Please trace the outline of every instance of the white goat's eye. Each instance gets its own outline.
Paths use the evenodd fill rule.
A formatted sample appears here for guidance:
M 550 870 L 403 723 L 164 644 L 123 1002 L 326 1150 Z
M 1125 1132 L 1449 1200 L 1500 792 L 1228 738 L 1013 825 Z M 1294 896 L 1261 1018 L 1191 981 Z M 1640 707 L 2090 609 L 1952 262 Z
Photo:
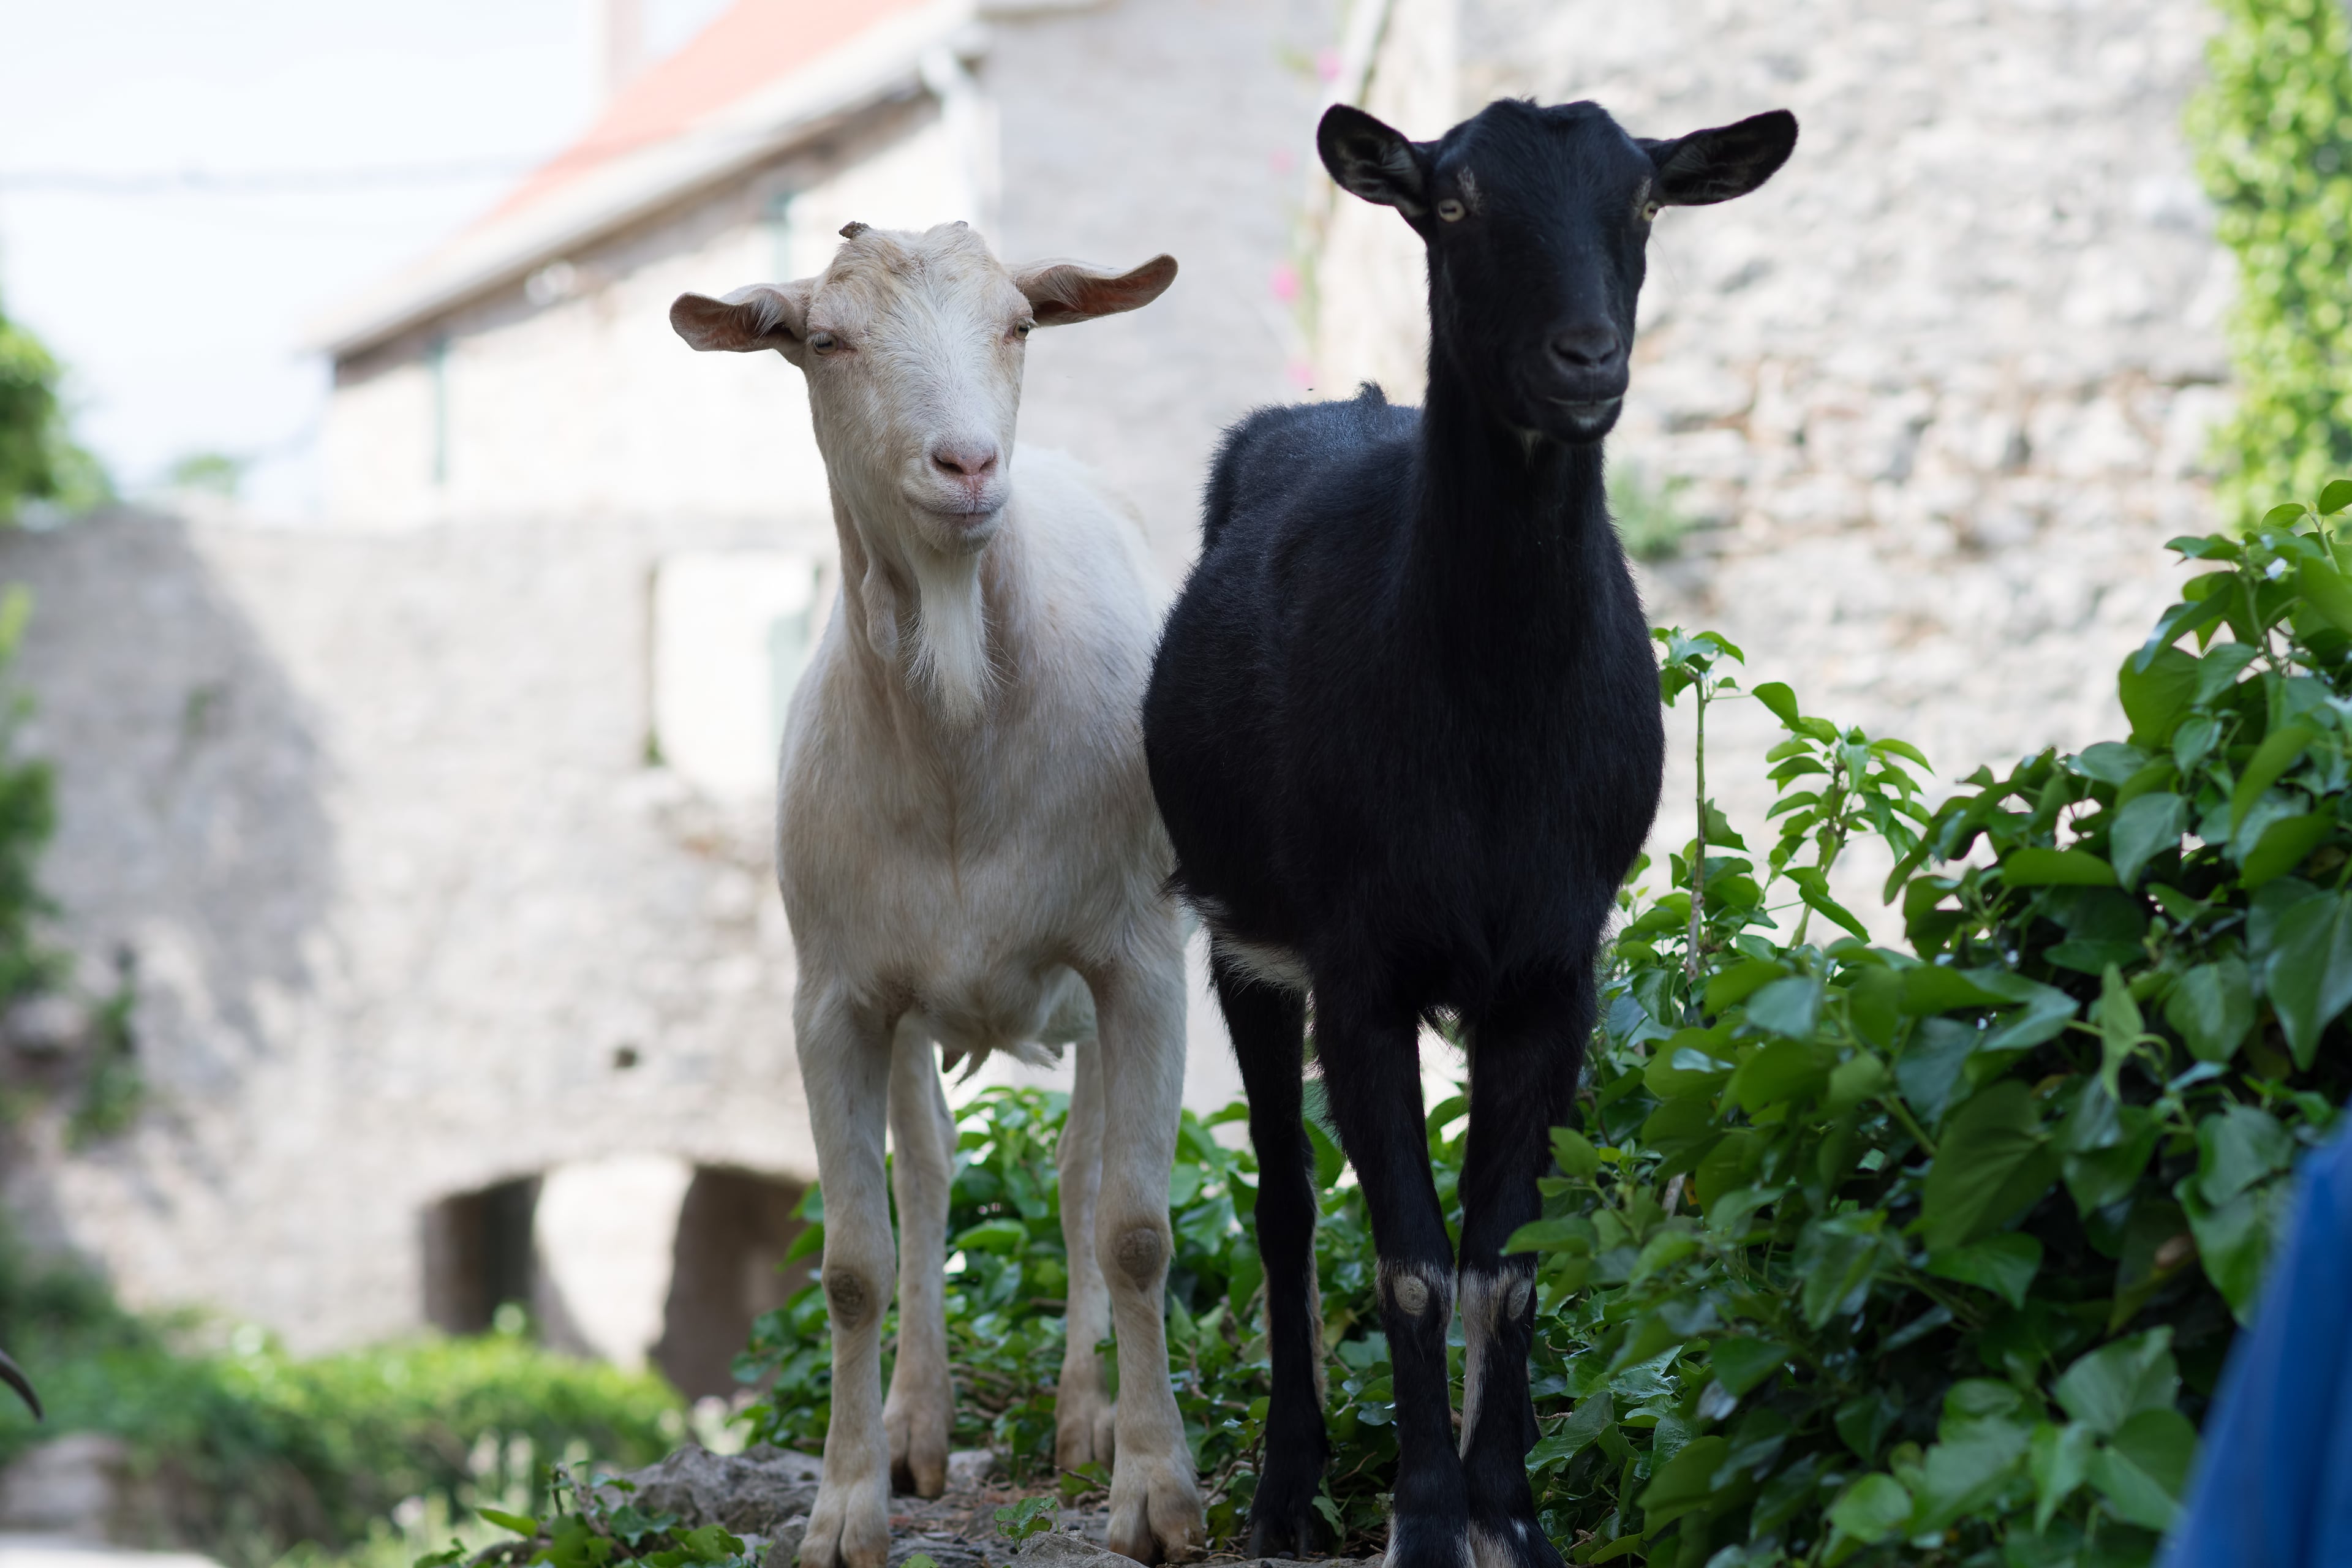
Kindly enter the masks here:
M 1654 221 L 1662 209 L 1662 204 L 1654 200 L 1645 203 L 1642 210 L 1643 220 L 1646 222 Z
M 829 331 L 821 331 L 811 333 L 807 341 L 810 347 L 821 352 L 830 350 L 838 345 L 838 338 Z
M 1035 324 L 1032 321 L 1023 321 L 1015 324 L 1013 330 L 1014 336 L 1024 339 L 1030 335 Z
M 1463 203 L 1456 198 L 1447 197 L 1440 200 L 1436 205 L 1436 211 L 1442 220 L 1450 223 L 1457 221 L 1463 217 L 1465 210 Z

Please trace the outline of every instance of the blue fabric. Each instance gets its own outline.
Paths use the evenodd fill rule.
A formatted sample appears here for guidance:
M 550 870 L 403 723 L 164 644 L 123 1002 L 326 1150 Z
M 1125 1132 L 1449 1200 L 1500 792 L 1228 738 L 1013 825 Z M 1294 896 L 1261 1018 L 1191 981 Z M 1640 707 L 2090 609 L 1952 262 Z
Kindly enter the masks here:
M 2186 1509 L 2164 1560 L 2167 1568 L 2345 1568 L 2352 1563 L 2352 1128 L 2304 1163 L 2288 1239 L 2273 1265 L 2252 1323 L 2234 1344 L 2216 1403 L 2208 1418 Z

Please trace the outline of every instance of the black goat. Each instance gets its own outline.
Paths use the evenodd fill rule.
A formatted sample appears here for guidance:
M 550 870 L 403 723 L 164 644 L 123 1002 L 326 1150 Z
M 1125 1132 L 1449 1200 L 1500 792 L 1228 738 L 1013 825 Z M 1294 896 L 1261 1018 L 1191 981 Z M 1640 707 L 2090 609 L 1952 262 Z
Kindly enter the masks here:
M 1225 436 L 1206 491 L 1203 553 L 1168 623 L 1144 708 L 1150 775 L 1178 856 L 1177 887 L 1212 928 L 1213 977 L 1249 1095 L 1274 1363 L 1265 1468 L 1251 1512 L 1250 1555 L 1311 1551 L 1325 1440 L 1309 1149 L 1301 1125 L 1304 1004 L 1310 990 L 1329 1117 L 1365 1190 L 1379 1252 L 1381 1308 L 1393 1361 L 1400 1457 L 1387 1568 L 1558 1568 L 1537 1521 L 1523 1461 L 1536 1434 L 1526 1365 L 1534 1318 L 1532 1258 L 1501 1253 L 1512 1230 L 1535 1216 L 1547 1130 L 1568 1111 L 1595 1013 L 1595 960 L 1616 890 L 1654 818 L 1664 749 L 1655 669 L 1635 588 L 1605 508 L 1601 446 L 1622 399 L 1649 226 L 1662 206 L 1718 202 L 1754 190 L 1787 159 L 1798 128 L 1781 110 L 1664 142 L 1632 139 L 1600 107 L 1505 100 L 1430 142 L 1414 142 L 1356 109 L 1332 108 L 1318 131 L 1321 158 L 1342 188 L 1400 211 L 1427 244 L 1432 330 L 1426 409 L 1395 407 L 1369 384 L 1350 402 L 1258 410 Z M 1459 1279 L 1467 1356 L 1459 1457 L 1453 1443 L 1444 1343 L 1454 1297 L 1454 1257 L 1427 1163 L 1416 1044 L 1421 1021 L 1446 1012 L 1467 1026 L 1472 1076 Z

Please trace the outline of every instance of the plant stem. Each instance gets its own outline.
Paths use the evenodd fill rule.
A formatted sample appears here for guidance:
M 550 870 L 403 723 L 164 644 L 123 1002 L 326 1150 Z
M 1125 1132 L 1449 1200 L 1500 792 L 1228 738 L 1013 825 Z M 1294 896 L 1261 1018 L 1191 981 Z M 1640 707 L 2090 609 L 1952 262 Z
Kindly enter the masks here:
M 1695 993 L 1701 958 L 1707 821 L 1705 783 L 1705 716 L 1708 694 L 1708 682 L 1703 674 L 1695 688 L 1696 696 L 1695 758 L 1696 777 L 1696 832 L 1692 868 L 1692 895 L 1685 971 Z M 1697 997 L 1694 994 L 1691 1005 L 1696 1008 Z
M 1883 1102 L 1933 1160 L 1937 1154 L 1937 1147 L 1897 1094 L 1890 1092 L 1882 1096 Z

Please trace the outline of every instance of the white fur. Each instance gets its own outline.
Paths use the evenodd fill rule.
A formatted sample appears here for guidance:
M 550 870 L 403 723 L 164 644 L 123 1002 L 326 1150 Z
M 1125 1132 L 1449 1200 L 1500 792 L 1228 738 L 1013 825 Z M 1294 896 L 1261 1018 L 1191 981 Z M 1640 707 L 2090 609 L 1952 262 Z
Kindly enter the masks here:
M 1160 891 L 1172 862 L 1144 772 L 1139 711 L 1160 617 L 1139 527 L 1084 468 L 1055 453 L 1013 450 L 1025 288 L 959 225 L 923 234 L 856 233 L 821 279 L 779 288 L 785 354 L 803 368 L 833 494 L 845 590 L 792 704 L 781 765 L 778 869 L 797 951 L 796 1038 L 826 1202 L 824 1273 L 833 1316 L 834 1402 L 822 1483 L 801 1552 L 806 1568 L 881 1568 L 887 1552 L 886 1489 L 894 1464 L 930 1496 L 942 1487 L 950 1399 L 940 1299 L 952 1139 L 929 1043 L 956 1061 L 1055 1038 L 1077 1043 L 1077 1083 L 1058 1161 L 1070 1260 L 1069 1351 L 1059 1385 L 1056 1459 L 1065 1466 L 1115 1458 L 1109 1545 L 1144 1561 L 1192 1554 L 1205 1540 L 1202 1506 L 1167 1373 L 1161 1304 L 1170 1245 L 1166 1198 L 1182 1077 L 1184 984 L 1179 918 Z M 878 1399 L 878 1325 L 894 1274 L 883 1173 L 885 1100 L 898 1154 L 900 1346 L 887 1402 Z M 934 460 L 941 443 L 1002 454 L 992 477 L 961 479 Z M 1112 1409 L 1093 1345 L 1116 1323 L 1122 1395 Z M 696 301 L 718 323 L 697 346 L 740 347 L 718 302 Z

